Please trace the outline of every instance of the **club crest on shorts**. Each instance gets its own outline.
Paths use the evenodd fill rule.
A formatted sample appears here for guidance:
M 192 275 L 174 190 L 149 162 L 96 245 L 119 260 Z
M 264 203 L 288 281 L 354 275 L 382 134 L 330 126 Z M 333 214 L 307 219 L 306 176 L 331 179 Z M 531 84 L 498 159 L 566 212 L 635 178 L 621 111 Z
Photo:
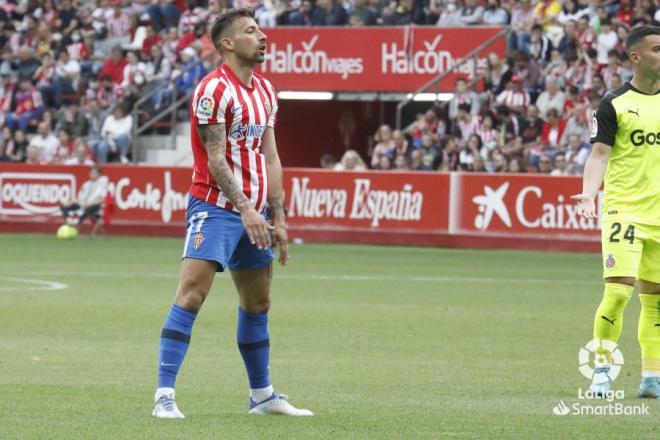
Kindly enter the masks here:
M 196 250 L 198 250 L 202 243 L 204 239 L 204 235 L 200 232 L 195 235 L 193 243 L 195 251 Z
M 605 262 L 605 265 L 607 269 L 611 269 L 615 266 L 616 262 L 614 257 L 612 254 L 608 254 L 608 256 Z

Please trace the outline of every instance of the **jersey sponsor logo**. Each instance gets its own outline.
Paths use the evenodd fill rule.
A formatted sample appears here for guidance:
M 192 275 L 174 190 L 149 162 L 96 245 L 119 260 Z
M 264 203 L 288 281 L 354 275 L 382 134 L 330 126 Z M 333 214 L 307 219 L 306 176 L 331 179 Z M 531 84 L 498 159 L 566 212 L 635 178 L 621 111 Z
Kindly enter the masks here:
M 206 119 L 212 118 L 214 108 L 215 104 L 214 98 L 210 96 L 202 96 L 199 101 L 196 112 L 196 117 Z
M 60 205 L 70 202 L 76 195 L 76 177 L 72 174 L 17 172 L 0 173 L 0 214 L 11 215 L 60 215 Z
M 644 130 L 638 129 L 631 132 L 630 136 L 630 140 L 633 145 L 637 147 L 645 144 L 650 145 L 660 145 L 660 133 L 646 133 Z
M 267 126 L 263 124 L 246 124 L 236 123 L 231 126 L 228 137 L 234 140 L 239 141 L 243 140 L 247 138 L 261 138 Z

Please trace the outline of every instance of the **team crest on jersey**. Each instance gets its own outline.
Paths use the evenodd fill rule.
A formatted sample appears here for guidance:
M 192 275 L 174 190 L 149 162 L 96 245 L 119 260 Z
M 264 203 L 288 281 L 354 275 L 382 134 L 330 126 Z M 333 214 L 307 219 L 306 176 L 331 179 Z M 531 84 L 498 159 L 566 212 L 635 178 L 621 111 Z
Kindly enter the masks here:
M 616 263 L 614 256 L 611 254 L 609 254 L 605 262 L 605 265 L 607 269 L 613 269 Z
M 213 111 L 215 104 L 214 98 L 210 96 L 202 96 L 199 101 L 196 111 L 196 116 L 199 118 L 203 118 L 205 119 L 212 118 Z
M 196 250 L 198 250 L 204 240 L 204 235 L 200 232 L 195 235 L 193 243 L 195 251 Z

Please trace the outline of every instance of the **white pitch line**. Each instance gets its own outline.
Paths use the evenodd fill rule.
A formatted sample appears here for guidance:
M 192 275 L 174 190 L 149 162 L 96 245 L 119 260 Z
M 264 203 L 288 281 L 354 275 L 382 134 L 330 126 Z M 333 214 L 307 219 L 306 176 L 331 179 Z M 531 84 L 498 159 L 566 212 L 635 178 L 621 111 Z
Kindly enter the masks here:
M 64 283 L 53 281 L 30 279 L 23 278 L 5 277 L 0 277 L 0 279 L 6 280 L 14 282 L 24 283 L 31 284 L 36 284 L 36 286 L 28 287 L 0 287 L 0 292 L 17 291 L 40 291 L 63 290 L 67 289 L 69 286 Z
M 430 283 L 455 282 L 478 283 L 543 284 L 578 285 L 576 284 L 601 285 L 602 281 L 569 280 L 563 279 L 525 278 L 495 277 L 476 277 L 442 276 L 368 275 L 309 274 L 305 275 L 277 274 L 276 272 L 274 279 L 297 280 L 330 281 L 400 281 Z M 29 276 L 70 277 L 100 277 L 123 278 L 156 278 L 179 279 L 179 273 L 127 272 L 107 272 L 101 271 L 75 272 L 38 272 L 24 273 L 20 275 Z

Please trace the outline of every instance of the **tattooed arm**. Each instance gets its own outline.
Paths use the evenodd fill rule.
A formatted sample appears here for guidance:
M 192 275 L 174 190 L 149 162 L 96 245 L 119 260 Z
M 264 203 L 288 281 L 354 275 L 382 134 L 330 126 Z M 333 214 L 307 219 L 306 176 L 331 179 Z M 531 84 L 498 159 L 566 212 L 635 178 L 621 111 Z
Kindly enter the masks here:
M 268 176 L 268 204 L 272 212 L 273 222 L 273 239 L 276 245 L 279 245 L 280 251 L 279 261 L 282 265 L 286 264 L 288 257 L 288 241 L 286 220 L 283 197 L 283 176 L 281 164 L 277 150 L 273 128 L 269 126 L 266 129 L 263 140 L 262 149 L 266 159 L 266 164 Z
M 242 221 L 252 244 L 256 244 L 260 248 L 266 248 L 271 246 L 269 230 L 271 227 L 253 207 L 237 183 L 226 159 L 226 144 L 225 123 L 207 125 L 197 125 L 197 131 L 207 151 L 209 170 L 225 197 L 240 211 Z

